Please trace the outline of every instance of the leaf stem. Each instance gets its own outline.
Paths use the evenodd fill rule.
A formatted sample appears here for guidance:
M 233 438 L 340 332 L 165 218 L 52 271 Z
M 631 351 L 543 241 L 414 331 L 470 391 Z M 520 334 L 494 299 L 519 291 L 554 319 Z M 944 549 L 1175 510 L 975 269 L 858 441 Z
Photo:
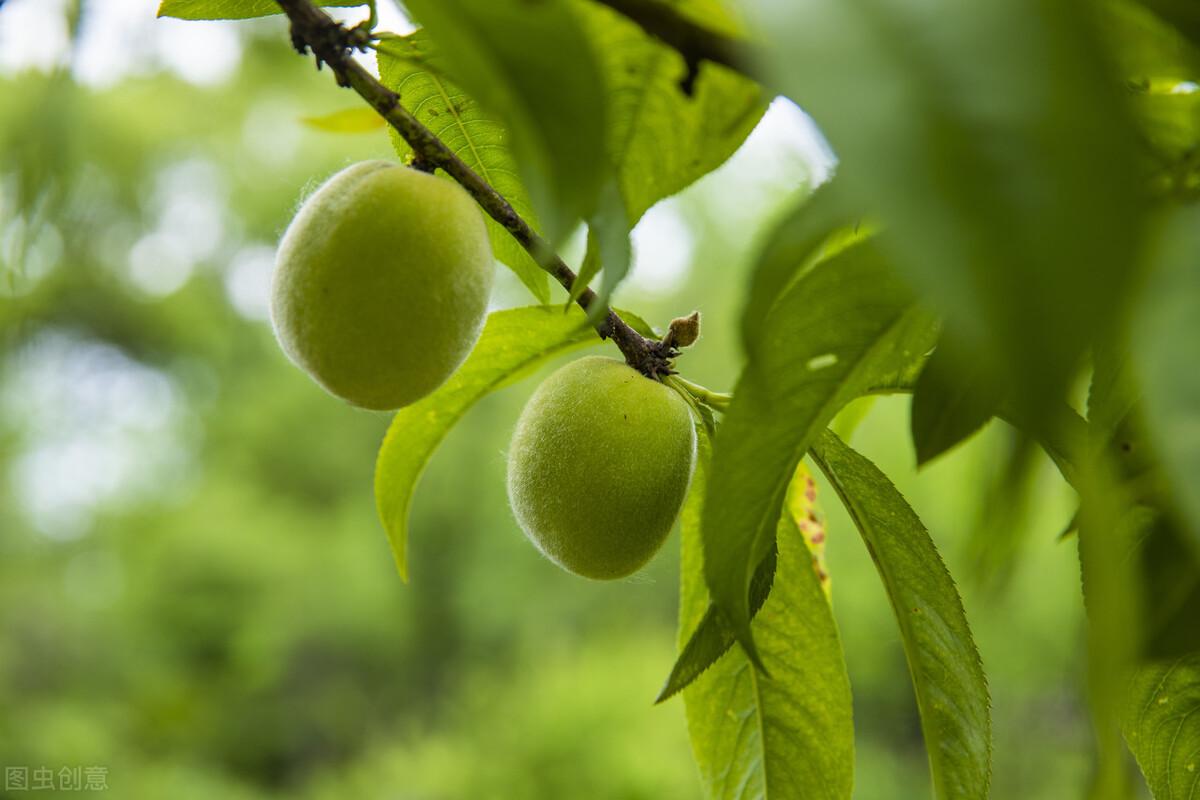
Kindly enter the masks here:
M 734 397 L 732 393 L 718 393 L 675 374 L 671 379 L 698 401 L 719 412 L 726 412 Z
M 384 118 L 411 147 L 418 162 L 428 168 L 440 168 L 470 193 L 482 209 L 506 230 L 533 258 L 536 263 L 569 292 L 577 276 L 504 198 L 401 104 L 399 95 L 383 85 L 352 57 L 353 49 L 365 50 L 370 44 L 370 33 L 346 29 L 308 0 L 276 0 L 291 22 L 292 44 L 302 54 L 311 50 L 316 55 L 318 70 L 323 63 L 329 65 L 340 86 L 351 88 Z M 668 374 L 670 366 L 668 353 L 658 341 L 642 337 L 611 308 L 594 324 L 599 337 L 612 339 L 625 357 L 627 363 L 650 378 Z M 575 301 L 585 311 L 598 300 L 591 288 L 584 288 Z

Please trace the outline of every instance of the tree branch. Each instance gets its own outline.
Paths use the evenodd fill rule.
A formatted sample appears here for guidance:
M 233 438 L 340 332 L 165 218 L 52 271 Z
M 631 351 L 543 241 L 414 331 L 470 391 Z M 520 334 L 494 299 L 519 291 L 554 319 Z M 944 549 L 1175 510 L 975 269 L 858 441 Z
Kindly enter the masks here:
M 328 64 L 341 86 L 352 88 L 388 122 L 411 147 L 422 169 L 441 168 L 468 192 L 488 215 L 501 225 L 557 282 L 569 291 L 577 276 L 497 191 L 465 163 L 401 104 L 399 95 L 379 82 L 351 56 L 355 48 L 364 49 L 370 41 L 370 33 L 363 27 L 347 30 L 308 0 L 276 0 L 290 20 L 293 45 L 302 53 L 312 50 L 317 58 L 317 65 Z M 669 350 L 658 341 L 644 337 L 627 324 L 616 312 L 610 309 L 605 317 L 595 325 L 600 338 L 611 338 L 625 357 L 627 363 L 649 377 L 658 377 L 669 373 Z M 586 311 L 597 301 L 595 293 L 587 287 L 575 302 Z
M 702 61 L 708 61 L 725 66 L 753 79 L 762 82 L 757 72 L 750 44 L 746 41 L 714 31 L 682 15 L 673 7 L 659 0 L 595 0 L 600 4 L 608 7 L 637 24 L 647 33 L 679 52 L 692 69 Z

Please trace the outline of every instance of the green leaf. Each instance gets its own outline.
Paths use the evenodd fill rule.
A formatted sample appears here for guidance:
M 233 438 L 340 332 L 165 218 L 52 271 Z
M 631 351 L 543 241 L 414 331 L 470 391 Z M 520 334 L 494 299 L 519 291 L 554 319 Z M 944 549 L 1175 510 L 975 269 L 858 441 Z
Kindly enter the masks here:
M 1200 790 L 1200 654 L 1184 658 L 1151 664 L 1138 669 L 1130 683 L 1123 723 L 1124 736 L 1146 779 L 1155 800 L 1192 800 Z
M 875 386 L 892 382 L 933 345 L 937 325 L 915 304 L 911 293 L 892 270 L 872 239 L 849 245 L 803 273 L 779 298 L 763 325 L 758 351 L 739 381 L 714 447 L 714 477 L 708 489 L 709 512 L 704 521 L 706 575 L 712 596 L 753 658 L 749 619 L 748 589 L 752 573 L 771 547 L 787 484 L 805 451 L 844 405 Z
M 157 13 L 157 17 L 171 17 L 188 20 L 244 19 L 282 13 L 282 9 L 275 0 L 162 0 Z M 315 0 L 315 5 L 330 7 L 348 7 L 365 5 L 367 0 Z
M 1158 246 L 1155 269 L 1135 315 L 1133 347 L 1144 393 L 1145 418 L 1155 449 L 1161 456 L 1177 504 L 1183 516 L 1194 551 L 1200 556 L 1200 370 L 1197 366 L 1196 342 L 1200 342 L 1200 239 L 1200 209 L 1193 207 L 1181 209 L 1167 222 Z
M 790 516 L 779 520 L 778 540 L 779 556 L 774 588 L 754 621 L 755 634 L 772 678 L 758 674 L 740 649 L 731 649 L 683 692 L 693 748 L 708 798 L 730 800 L 750 797 L 843 800 L 852 794 L 854 749 L 851 694 L 837 629 L 802 536 Z M 703 582 L 701 529 L 705 476 L 710 474 L 705 440 L 691 492 L 682 517 L 681 635 L 699 623 L 709 605 Z
M 911 413 L 911 430 L 918 466 L 923 465 L 971 436 L 993 416 L 1000 403 L 1000 390 L 990 379 L 990 371 L 980 368 L 978 361 L 970 358 L 947 331 L 942 337 L 937 348 L 924 366 L 914 392 Z
M 684 645 L 655 703 L 661 703 L 686 688 L 732 647 L 736 640 L 734 634 L 715 605 L 710 602 L 703 616 Z M 752 618 L 758 613 L 770 593 L 777 567 L 777 549 L 774 545 L 756 569 L 750 586 L 750 608 Z
M 883 473 L 831 433 L 825 431 L 815 444 L 812 453 L 857 526 L 880 574 L 897 619 L 916 694 L 935 793 L 938 798 L 987 798 L 991 772 L 991 727 L 988 689 L 981 662 L 954 583 L 923 523 Z
M 397 412 L 380 449 L 375 472 L 375 495 L 378 514 L 387 534 L 400 575 L 407 581 L 408 514 L 415 486 L 429 458 L 450 429 L 479 399 L 513 382 L 555 355 L 600 341 L 580 310 L 573 308 L 566 314 L 558 307 L 536 306 L 494 312 L 488 316 L 482 335 L 468 359 L 442 387 L 420 401 Z M 629 312 L 621 312 L 626 321 L 642 332 L 649 327 Z
M 1134 550 L 1139 570 L 1138 574 L 1142 600 L 1140 632 L 1142 637 L 1142 656 L 1156 659 L 1176 657 L 1200 651 L 1200 565 L 1186 540 L 1163 512 L 1142 506 L 1128 512 L 1132 520 L 1129 526 L 1135 529 L 1136 545 Z
M 734 634 L 715 605 L 709 603 L 707 610 L 682 649 L 663 688 L 654 702 L 660 703 L 687 687 L 732 647 L 736 640 Z M 825 530 L 817 515 L 815 501 L 815 485 L 807 469 L 801 463 L 789 487 L 785 513 L 801 533 L 810 552 L 814 569 L 828 599 L 830 595 L 829 575 L 825 567 L 824 550 Z M 750 592 L 751 616 L 756 615 L 769 595 L 776 573 L 778 550 L 774 545 L 756 570 L 751 582 Z
M 613 292 L 629 271 L 633 254 L 629 235 L 630 229 L 623 203 L 614 182 L 608 181 L 601 193 L 597 210 L 588 221 L 589 235 L 594 231 L 602 269 L 601 284 L 595 304 L 589 308 L 589 318 L 596 321 L 605 314 Z
M 365 106 L 360 106 L 341 110 L 318 116 L 303 117 L 301 121 L 306 125 L 317 130 L 334 133 L 361 133 L 372 132 L 382 129 L 386 126 L 386 121 L 372 108 Z
M 1100 5 L 1102 26 L 1118 69 L 1129 89 L 1128 102 L 1140 129 L 1144 146 L 1154 171 L 1150 184 L 1156 193 L 1167 194 L 1194 187 L 1196 174 L 1200 167 L 1193 155 L 1200 140 L 1200 93 L 1186 91 L 1188 82 L 1194 82 L 1200 75 L 1200 52 L 1177 31 L 1138 3 L 1112 0 Z
M 580 267 L 569 291 L 569 296 L 565 307 L 570 307 L 583 293 L 601 269 L 601 258 L 596 233 L 593 227 L 589 226 L 587 232 L 585 253 Z
M 821 185 L 784 219 L 773 233 L 755 268 L 742 316 L 743 345 L 752 352 L 761 338 L 762 328 L 770 310 L 788 284 L 807 268 L 837 248 L 835 233 L 853 224 L 857 216 L 847 204 L 835 180 Z
M 964 337 L 972 354 L 1014 385 L 1017 400 L 1038 411 L 1062 396 L 1090 339 L 1118 321 L 1132 290 L 1142 211 L 1135 136 L 1090 18 L 1093 3 L 1034 0 L 984 0 L 978 3 L 826 0 L 797 3 L 751 0 L 748 11 L 765 47 L 765 68 L 776 86 L 812 114 L 839 156 L 838 181 L 850 198 L 878 210 L 897 267 Z
M 603 78 L 591 45 L 576 14 L 565 0 L 542 0 L 534 4 L 520 0 L 407 0 L 407 8 L 423 24 L 444 57 L 449 75 L 485 108 L 502 120 L 512 135 L 512 145 L 519 170 L 552 244 L 562 240 L 577 220 L 591 216 L 608 170 L 605 147 L 606 113 Z M 569 68 L 564 68 L 563 57 L 569 58 Z
M 1169 23 L 1195 45 L 1200 48 L 1200 7 L 1192 0 L 1141 0 L 1142 4 L 1153 11 L 1157 16 Z
M 435 134 L 460 158 L 501 194 L 525 221 L 537 229 L 537 220 L 527 192 L 518 175 L 504 126 L 446 76 L 443 60 L 424 30 L 402 37 L 386 35 L 376 50 L 381 81 L 399 94 L 406 109 Z M 548 276 L 521 245 L 496 221 L 485 215 L 493 250 L 498 260 L 507 265 L 542 303 L 550 302 Z M 407 142 L 392 130 L 393 145 L 400 156 L 406 157 L 413 153 Z
M 650 36 L 629 19 L 591 0 L 577 4 L 600 59 L 606 85 L 609 127 L 607 134 L 609 158 L 616 172 L 630 227 L 657 201 L 679 191 L 727 160 L 759 121 L 769 100 L 757 84 L 723 67 L 703 63 L 690 97 L 679 86 L 688 71 L 681 55 Z M 703 14 L 705 24 L 718 29 L 729 29 L 733 23 L 720 4 L 707 0 L 688 0 L 673 4 L 677 12 Z

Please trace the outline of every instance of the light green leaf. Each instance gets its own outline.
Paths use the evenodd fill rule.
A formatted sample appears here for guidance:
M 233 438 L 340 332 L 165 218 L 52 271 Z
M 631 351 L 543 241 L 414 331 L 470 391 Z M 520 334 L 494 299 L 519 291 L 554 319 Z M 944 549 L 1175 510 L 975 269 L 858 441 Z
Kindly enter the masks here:
M 964 338 L 971 352 L 1016 387 L 1013 396 L 1035 410 L 1061 398 L 1091 337 L 1114 324 L 1131 295 L 1143 208 L 1134 134 L 1120 91 L 1096 37 L 1092 3 L 1003 0 L 908 2 L 904 0 L 814 0 L 802 3 L 750 0 L 747 11 L 764 46 L 765 64 L 772 83 L 812 114 L 839 157 L 838 181 L 849 197 L 877 209 L 885 232 L 883 241 L 899 269 Z
M 739 640 L 753 657 L 753 644 L 750 638 L 748 592 L 751 574 L 770 549 L 788 481 L 812 441 L 844 405 L 875 386 L 890 383 L 924 357 L 936 337 L 937 324 L 915 304 L 911 293 L 886 262 L 873 238 L 852 243 L 802 274 L 784 293 L 765 320 L 755 356 L 743 374 L 715 442 L 714 477 L 709 486 L 704 531 L 707 582 L 714 600 L 735 627 Z
M 598 3 L 588 0 L 577 3 L 603 67 L 608 104 L 608 153 L 616 172 L 630 227 L 657 201 L 677 192 L 724 162 L 740 145 L 764 113 L 768 98 L 757 84 L 725 68 L 707 63 L 702 65 L 690 97 L 679 87 L 687 71 L 683 58 L 676 51 L 649 36 L 633 22 Z M 672 5 L 680 12 L 702 14 L 706 24 L 719 29 L 732 27 L 732 21 L 721 5 L 710 0 L 687 0 Z
M 1138 669 L 1130 682 L 1123 724 L 1124 736 L 1144 775 L 1155 800 L 1193 800 L 1200 792 L 1200 655 L 1192 655 L 1185 658 L 1146 665 Z
M 888 479 L 871 462 L 842 443 L 834 434 L 825 431 L 813 447 L 814 458 L 833 486 L 859 530 L 876 565 L 896 615 L 915 690 L 936 796 L 944 799 L 987 798 L 991 771 L 991 727 L 988 689 L 979 656 L 954 583 L 924 525 Z
M 742 798 L 840 800 L 850 798 L 853 780 L 854 744 L 850 688 L 837 629 L 801 533 L 789 515 L 779 521 L 778 536 L 779 559 L 774 588 L 754 621 L 755 635 L 771 678 L 758 673 L 741 650 L 732 648 L 683 692 L 693 748 L 707 795 L 714 800 L 738 800 Z M 686 631 L 694 630 L 709 606 L 703 582 L 701 528 L 705 476 L 710 472 L 704 443 L 691 493 L 682 516 L 681 644 Z
M 454 80 L 505 124 L 510 133 L 517 164 L 551 243 L 560 242 L 579 219 L 589 217 L 596 208 L 597 197 L 608 171 L 604 135 L 607 128 L 603 78 L 590 42 L 568 0 L 543 0 L 534 4 L 520 0 L 408 0 L 406 5 L 436 43 Z M 564 68 L 563 58 L 569 58 L 569 68 Z
M 601 341 L 587 324 L 582 311 L 573 308 L 565 315 L 560 307 L 536 306 L 493 312 L 487 319 L 482 335 L 468 359 L 448 381 L 434 393 L 396 413 L 380 450 L 375 470 L 375 495 L 378 514 L 387 534 L 400 575 L 407 581 L 408 514 L 415 486 L 429 458 L 450 429 L 480 398 L 517 380 L 549 358 L 572 349 Z M 644 332 L 649 327 L 632 313 L 621 312 L 627 323 Z
M 157 13 L 157 17 L 171 17 L 188 20 L 244 19 L 282 13 L 280 6 L 273 0 L 162 0 Z M 315 0 L 315 5 L 331 7 L 348 7 L 365 5 L 367 0 Z
M 527 192 L 518 175 L 504 126 L 485 111 L 446 76 L 443 60 L 424 30 L 403 37 L 388 36 L 381 40 L 377 52 L 381 81 L 399 94 L 406 109 L 435 134 L 460 158 L 501 194 L 525 221 L 537 229 L 537 220 Z M 485 216 L 496 258 L 509 267 L 541 302 L 549 302 L 548 276 L 521 245 L 497 221 Z M 402 158 L 413 153 L 407 142 L 392 130 L 393 145 Z
M 1158 247 L 1155 268 L 1144 296 L 1139 304 L 1134 321 L 1134 355 L 1144 392 L 1145 418 L 1155 449 L 1161 456 L 1177 504 L 1184 517 L 1194 551 L 1200 555 L 1200 369 L 1197 364 L 1197 344 L 1200 340 L 1200 231 L 1200 209 L 1194 206 L 1177 211 L 1164 228 Z
M 695 626 L 682 649 L 655 703 L 663 702 L 686 688 L 732 647 L 736 640 L 734 634 L 715 605 L 710 602 L 702 618 Z M 755 570 L 750 589 L 750 610 L 752 618 L 758 613 L 770 593 L 777 567 L 777 548 L 773 547 Z
M 343 109 L 325 115 L 304 117 L 300 119 L 304 124 L 317 130 L 334 133 L 363 133 L 376 131 L 382 129 L 386 126 L 386 121 L 372 108 L 365 106 Z

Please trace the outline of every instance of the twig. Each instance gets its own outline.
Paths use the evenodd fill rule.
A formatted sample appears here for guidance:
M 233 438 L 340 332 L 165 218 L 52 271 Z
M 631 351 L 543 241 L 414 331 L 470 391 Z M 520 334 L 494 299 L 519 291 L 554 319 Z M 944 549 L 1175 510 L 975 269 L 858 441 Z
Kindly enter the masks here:
M 312 49 L 319 67 L 326 63 L 335 74 L 339 85 L 353 89 L 385 119 L 409 145 L 423 169 L 440 168 L 470 193 L 483 210 L 504 228 L 557 282 L 570 291 L 576 275 L 499 193 L 464 162 L 401 104 L 399 95 L 381 84 L 352 57 L 353 49 L 364 49 L 369 42 L 369 30 L 358 28 L 347 30 L 308 0 L 276 0 L 290 20 L 293 44 L 302 54 Z M 627 363 L 650 378 L 668 374 L 670 368 L 668 356 L 658 341 L 644 337 L 627 324 L 616 312 L 611 310 L 595 325 L 600 338 L 611 338 L 625 357 Z M 586 311 L 597 300 L 592 289 L 584 289 L 575 302 Z

